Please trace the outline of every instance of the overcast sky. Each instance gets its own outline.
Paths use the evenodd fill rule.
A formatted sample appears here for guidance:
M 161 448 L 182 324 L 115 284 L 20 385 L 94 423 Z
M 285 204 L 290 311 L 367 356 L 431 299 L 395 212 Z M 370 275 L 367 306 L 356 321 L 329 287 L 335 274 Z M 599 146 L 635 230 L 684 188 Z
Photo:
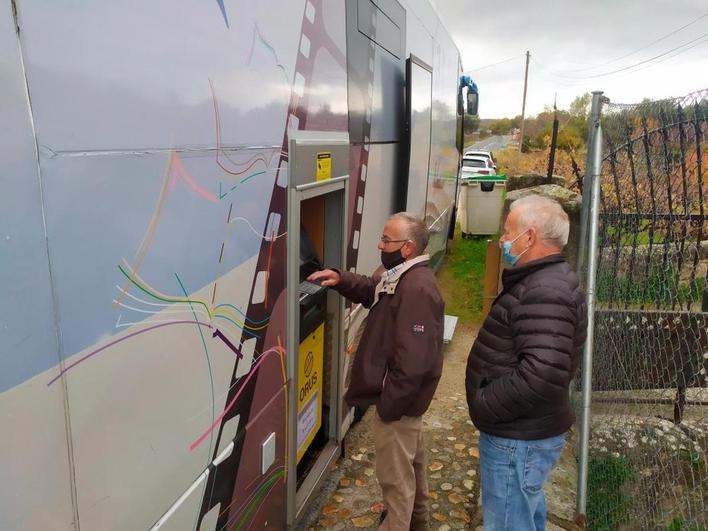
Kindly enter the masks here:
M 646 97 L 652 99 L 677 96 L 708 87 L 708 2 L 704 0 L 526 0 L 433 0 L 443 21 L 460 49 L 465 73 L 470 73 L 480 88 L 480 118 L 512 117 L 521 113 L 526 49 L 531 52 L 526 109 L 526 116 L 534 115 L 553 104 L 554 92 L 558 94 L 558 108 L 566 108 L 576 95 L 601 89 L 614 103 L 635 103 Z M 652 58 L 693 40 L 686 46 L 657 59 L 611 75 L 599 76 Z M 659 42 L 649 44 L 702 16 L 698 21 Z M 511 58 L 508 62 L 487 68 L 482 67 Z

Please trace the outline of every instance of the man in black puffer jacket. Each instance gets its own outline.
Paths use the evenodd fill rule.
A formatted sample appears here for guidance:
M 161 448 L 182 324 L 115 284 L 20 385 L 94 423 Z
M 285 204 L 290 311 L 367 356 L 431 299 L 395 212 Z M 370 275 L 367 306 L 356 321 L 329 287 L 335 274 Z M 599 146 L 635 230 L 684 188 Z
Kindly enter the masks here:
M 569 402 L 569 387 L 580 361 L 586 334 L 587 313 L 585 298 L 574 272 L 561 254 L 567 242 L 569 229 L 568 217 L 556 201 L 532 194 L 516 201 L 511 206 L 500 241 L 505 259 L 512 267 L 503 272 L 503 290 L 497 297 L 470 351 L 466 373 L 466 388 L 470 417 L 480 432 L 479 449 L 484 530 L 545 530 L 546 511 L 543 487 L 564 446 L 566 432 L 575 421 Z

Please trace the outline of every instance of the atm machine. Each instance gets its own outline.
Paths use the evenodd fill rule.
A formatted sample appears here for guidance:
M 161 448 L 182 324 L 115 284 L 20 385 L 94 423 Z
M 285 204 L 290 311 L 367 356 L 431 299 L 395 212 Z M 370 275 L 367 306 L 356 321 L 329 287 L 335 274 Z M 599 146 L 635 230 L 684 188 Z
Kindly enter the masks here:
M 287 286 L 287 332 L 286 336 L 288 381 L 287 486 L 287 511 L 289 527 L 293 527 L 318 493 L 331 463 L 339 457 L 341 450 L 343 402 L 344 317 L 344 300 L 337 293 L 305 280 L 309 274 L 324 267 L 341 269 L 345 267 L 346 245 L 346 219 L 349 163 L 349 139 L 347 133 L 300 131 L 289 131 L 288 183 Z

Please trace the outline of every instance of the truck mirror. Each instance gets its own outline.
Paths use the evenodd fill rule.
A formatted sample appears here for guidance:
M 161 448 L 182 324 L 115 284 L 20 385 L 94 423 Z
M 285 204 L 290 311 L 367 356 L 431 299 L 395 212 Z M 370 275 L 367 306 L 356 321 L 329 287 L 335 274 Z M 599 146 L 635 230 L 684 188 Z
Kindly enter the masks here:
M 475 92 L 468 90 L 467 93 L 467 114 L 472 115 L 477 115 L 478 113 L 479 94 Z

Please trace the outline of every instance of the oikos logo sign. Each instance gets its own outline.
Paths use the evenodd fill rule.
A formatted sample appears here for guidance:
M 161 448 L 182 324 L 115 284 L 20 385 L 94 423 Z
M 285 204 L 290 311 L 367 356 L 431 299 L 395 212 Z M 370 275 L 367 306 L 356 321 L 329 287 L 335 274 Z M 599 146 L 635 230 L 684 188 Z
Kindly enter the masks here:
M 317 385 L 318 377 L 317 371 L 313 371 L 314 365 L 314 355 L 312 351 L 308 351 L 305 359 L 304 368 L 304 374 L 305 378 L 303 382 L 300 382 L 299 399 L 300 403 L 304 400 Z
M 306 357 L 304 369 L 305 376 L 308 377 L 310 376 L 314 363 L 314 356 L 312 351 L 309 351 Z

